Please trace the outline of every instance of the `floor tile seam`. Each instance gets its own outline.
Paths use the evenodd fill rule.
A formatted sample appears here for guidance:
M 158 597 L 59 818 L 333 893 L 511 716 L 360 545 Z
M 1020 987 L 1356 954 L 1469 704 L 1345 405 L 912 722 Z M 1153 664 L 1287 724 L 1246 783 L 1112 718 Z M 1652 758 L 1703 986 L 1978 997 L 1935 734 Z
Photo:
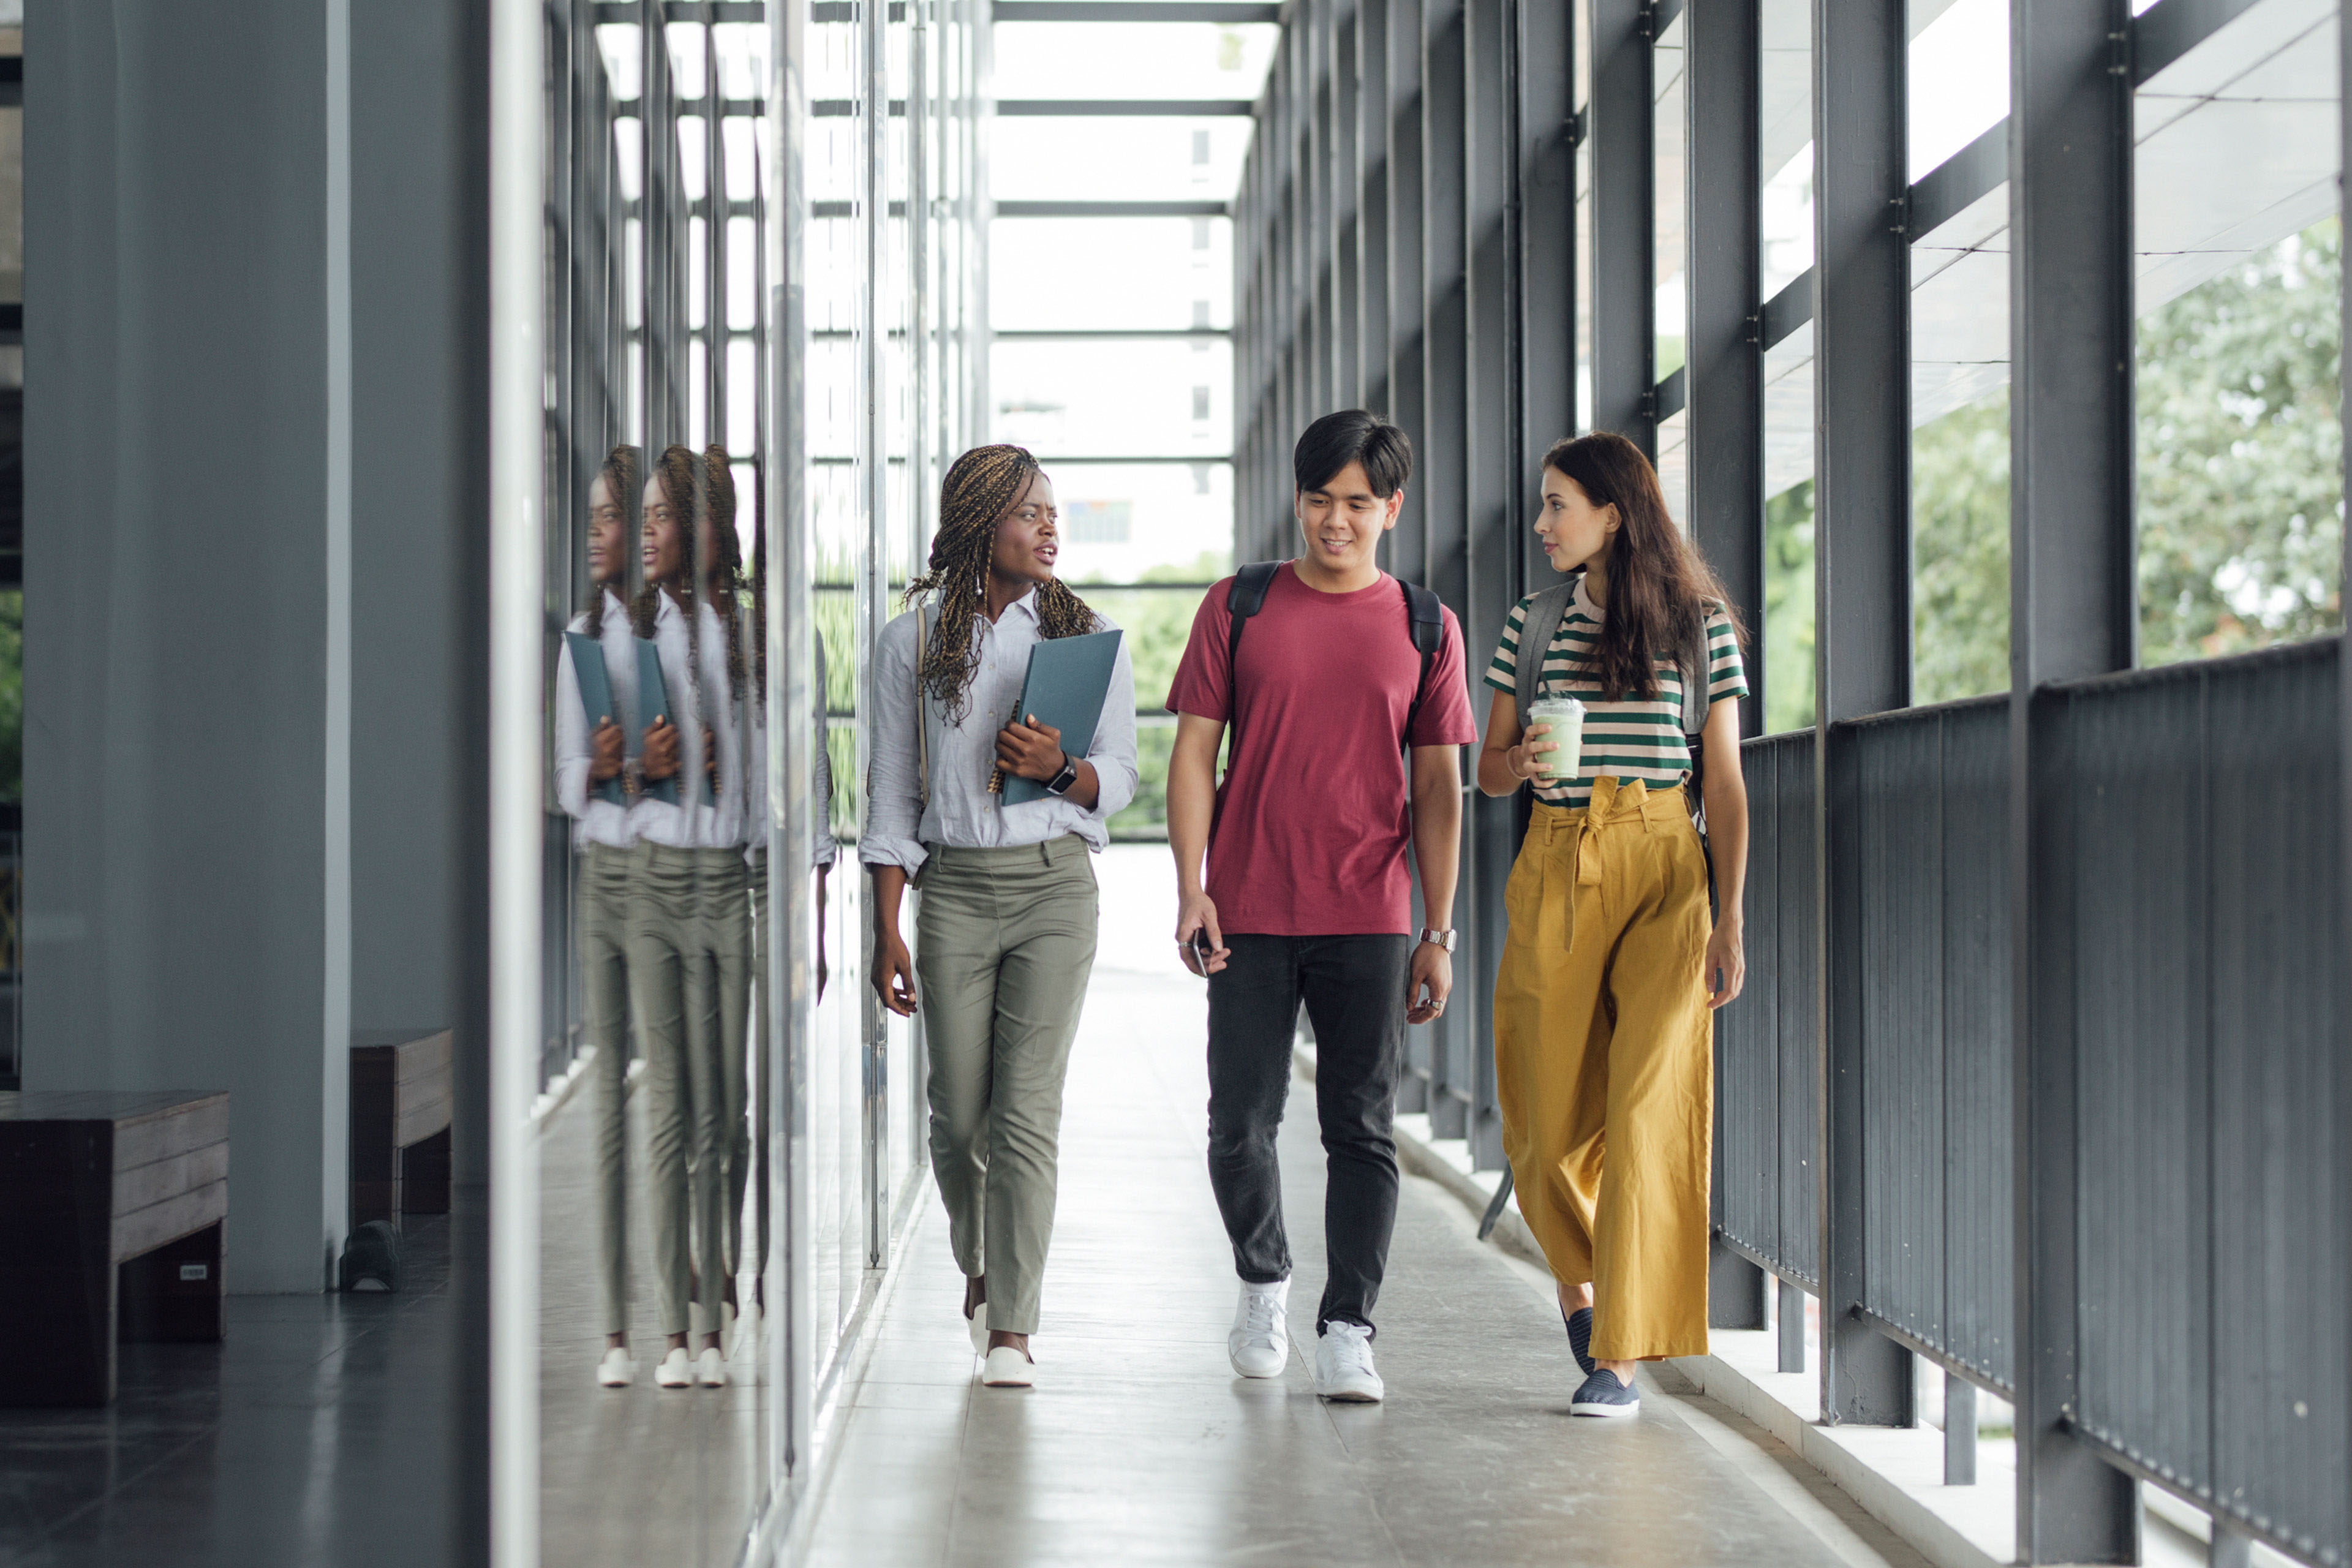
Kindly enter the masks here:
M 190 1450 L 220 1434 L 226 1423 L 216 1422 L 153 1459 L 146 1466 L 117 1479 L 103 1491 L 40 1529 L 43 1542 L 54 1541 L 69 1526 L 91 1510 L 100 1507 L 174 1462 Z

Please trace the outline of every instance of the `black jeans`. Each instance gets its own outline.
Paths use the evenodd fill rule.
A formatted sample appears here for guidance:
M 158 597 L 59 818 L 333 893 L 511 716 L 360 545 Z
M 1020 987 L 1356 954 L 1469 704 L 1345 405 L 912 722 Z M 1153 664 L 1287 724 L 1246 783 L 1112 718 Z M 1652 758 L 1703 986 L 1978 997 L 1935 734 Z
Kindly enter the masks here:
M 1316 1100 L 1327 1165 L 1325 1219 L 1327 1284 L 1318 1313 L 1318 1332 L 1335 1319 L 1370 1327 L 1395 1217 L 1399 1183 L 1392 1131 L 1394 1089 L 1401 1058 L 1412 938 L 1401 934 L 1297 937 L 1228 933 L 1229 963 L 1209 984 L 1209 1173 L 1243 1280 L 1265 1284 L 1287 1278 L 1292 1268 L 1283 1220 L 1276 1141 L 1292 1073 L 1292 1047 L 1299 1004 L 1306 1005 L 1317 1039 Z

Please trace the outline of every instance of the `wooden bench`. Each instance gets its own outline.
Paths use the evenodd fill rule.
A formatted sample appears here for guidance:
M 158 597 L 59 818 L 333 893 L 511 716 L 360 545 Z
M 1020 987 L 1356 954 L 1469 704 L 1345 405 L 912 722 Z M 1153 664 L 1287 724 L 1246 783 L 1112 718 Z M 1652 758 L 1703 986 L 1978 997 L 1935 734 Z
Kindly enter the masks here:
M 227 1204 L 229 1099 L 226 1092 L 0 1091 L 0 1406 L 104 1405 L 115 1397 L 117 1341 L 218 1341 L 222 1336 L 222 1232 Z
M 351 1050 L 350 1134 L 351 1227 L 381 1218 L 398 1227 L 403 1214 L 447 1213 L 449 1205 L 452 1034 L 449 1030 L 353 1030 Z

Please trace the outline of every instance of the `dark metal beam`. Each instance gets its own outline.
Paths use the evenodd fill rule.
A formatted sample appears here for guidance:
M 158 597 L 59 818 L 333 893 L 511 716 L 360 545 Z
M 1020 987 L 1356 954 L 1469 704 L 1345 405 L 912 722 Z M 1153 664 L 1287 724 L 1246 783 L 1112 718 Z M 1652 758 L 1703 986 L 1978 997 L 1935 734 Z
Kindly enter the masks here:
M 1595 255 L 1592 258 L 1592 428 L 1620 432 L 1655 457 L 1654 107 L 1654 55 L 1646 0 L 1591 0 L 1591 85 L 1585 128 L 1589 139 Z
M 2011 0 L 2011 234 L 2012 746 L 2011 861 L 2013 958 L 2017 1559 L 2020 1563 L 2136 1563 L 2139 1550 L 2137 1486 L 2066 1428 L 2078 1394 L 2078 1004 L 2066 763 L 2049 707 L 2034 694 L 2045 683 L 2130 668 L 2137 655 L 2133 485 L 2132 113 L 2126 0 Z
M 1915 1417 L 1911 1356 L 1854 1314 L 1865 1297 L 1863 935 L 1858 767 L 1841 721 L 1907 705 L 1910 693 L 1910 585 L 1908 246 L 1903 231 L 1907 41 L 1903 7 L 1874 0 L 1814 0 L 1815 258 L 1816 870 L 1821 924 L 1822 1313 L 1822 1413 L 1828 1423 L 1910 1426 Z
M 1512 493 L 1521 500 L 1523 520 L 1531 520 L 1539 499 L 1538 462 L 1551 443 L 1575 434 L 1576 304 L 1575 147 L 1569 127 L 1572 112 L 1574 31 L 1572 7 L 1523 0 L 1518 5 L 1518 305 L 1521 334 L 1519 457 Z M 1523 580 L 1531 586 L 1549 582 L 1549 565 L 1530 526 L 1520 529 Z

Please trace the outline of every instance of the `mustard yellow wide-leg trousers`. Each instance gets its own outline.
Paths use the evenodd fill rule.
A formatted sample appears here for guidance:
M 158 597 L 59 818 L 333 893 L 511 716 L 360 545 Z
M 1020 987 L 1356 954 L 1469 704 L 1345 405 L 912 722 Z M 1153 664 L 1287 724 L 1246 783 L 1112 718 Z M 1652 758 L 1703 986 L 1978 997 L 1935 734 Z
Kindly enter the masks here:
M 1701 973 L 1710 926 L 1706 859 L 1680 789 L 1659 791 L 1602 776 L 1586 811 L 1538 805 L 1505 893 L 1509 925 L 1495 992 L 1498 1100 L 1518 1205 L 1559 1281 L 1595 1287 L 1591 1355 L 1607 1361 L 1693 1355 L 1706 1352 L 1711 1121 L 1711 1023 Z

